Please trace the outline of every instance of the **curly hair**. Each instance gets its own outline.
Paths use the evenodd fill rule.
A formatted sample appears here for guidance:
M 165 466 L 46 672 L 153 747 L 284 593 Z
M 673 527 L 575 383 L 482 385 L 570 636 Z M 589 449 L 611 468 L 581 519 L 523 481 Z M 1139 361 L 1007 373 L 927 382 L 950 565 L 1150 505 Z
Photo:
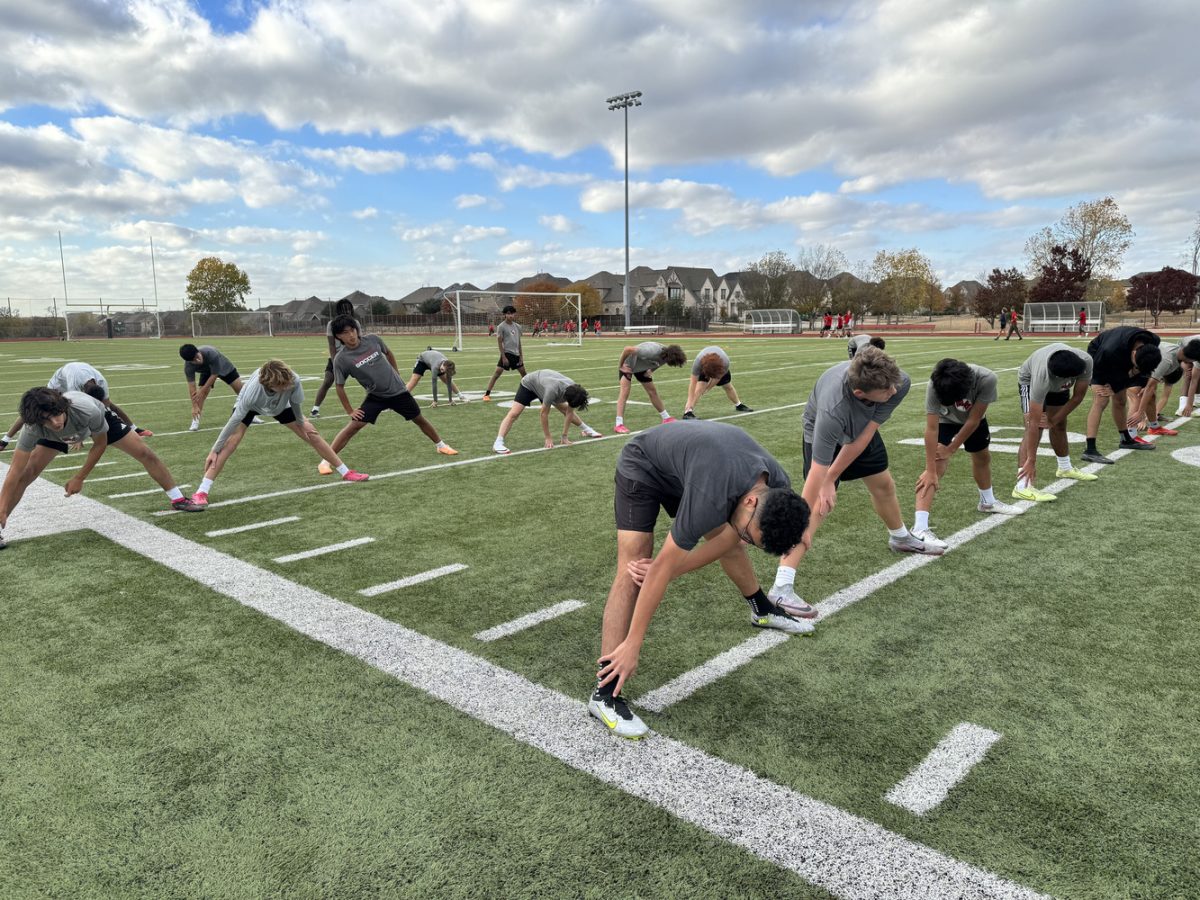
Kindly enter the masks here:
M 441 366 L 443 374 L 448 378 L 453 379 L 456 373 L 456 365 L 454 361 L 447 359 Z
M 790 488 L 772 488 L 759 500 L 762 505 L 759 521 L 762 532 L 762 550 L 773 556 L 783 556 L 799 543 L 810 521 L 810 507 L 806 500 Z
M 719 354 L 715 353 L 710 353 L 700 358 L 699 363 L 700 373 L 703 378 L 707 380 L 714 380 L 722 378 L 727 371 L 725 363 Z
M 24 422 L 34 425 L 41 425 L 51 417 L 67 412 L 70 407 L 70 402 L 60 391 L 47 387 L 35 387 L 26 391 L 21 399 L 19 407 L 20 415 Z
M 578 410 L 582 410 L 587 408 L 589 401 L 588 392 L 581 385 L 573 383 L 565 389 L 563 397 L 565 401 L 571 409 Z
M 278 359 L 269 359 L 260 367 L 258 379 L 263 388 L 272 393 L 280 393 L 290 388 L 294 382 L 295 374 L 286 363 Z
M 852 390 L 858 390 L 864 393 L 891 388 L 898 388 L 902 380 L 900 369 L 893 359 L 881 350 L 871 346 L 867 346 L 859 349 L 849 366 L 847 381 Z
M 686 354 L 679 345 L 669 345 L 664 348 L 662 356 L 663 363 L 668 366 L 673 367 L 679 367 L 684 365 L 687 360 Z

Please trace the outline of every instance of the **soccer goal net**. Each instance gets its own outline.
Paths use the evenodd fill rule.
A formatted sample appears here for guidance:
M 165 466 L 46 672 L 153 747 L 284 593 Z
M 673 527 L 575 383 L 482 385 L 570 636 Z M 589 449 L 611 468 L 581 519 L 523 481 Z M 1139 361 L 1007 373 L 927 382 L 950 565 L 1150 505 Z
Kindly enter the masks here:
M 516 321 L 521 325 L 523 337 L 544 336 L 552 339 L 550 343 L 581 345 L 583 336 L 582 299 L 580 293 L 562 292 L 494 292 L 461 290 L 446 295 L 455 321 L 454 341 L 452 347 L 439 349 L 464 350 L 495 350 L 495 328 L 504 320 L 503 309 L 511 304 L 517 308 Z
M 1084 333 L 1096 333 L 1103 329 L 1106 304 L 1102 301 L 1086 301 L 1078 303 L 1055 302 L 1039 303 L 1028 303 L 1024 305 L 1023 327 L 1026 332 Z M 1086 314 L 1082 328 L 1080 320 L 1081 313 Z
M 226 336 L 273 336 L 270 311 L 253 311 L 219 312 L 191 312 L 192 337 L 199 338 Z
M 798 333 L 801 329 L 801 320 L 799 315 L 794 309 L 757 309 L 744 312 L 743 323 L 743 333 L 782 333 L 791 334 Z

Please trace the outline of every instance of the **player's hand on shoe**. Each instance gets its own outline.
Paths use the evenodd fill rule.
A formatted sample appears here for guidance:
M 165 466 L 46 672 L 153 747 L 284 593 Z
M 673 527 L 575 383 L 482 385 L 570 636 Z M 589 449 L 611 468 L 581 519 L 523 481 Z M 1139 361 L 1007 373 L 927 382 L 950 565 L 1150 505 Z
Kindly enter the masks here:
M 71 496 L 80 493 L 83 487 L 83 479 L 77 475 L 66 482 L 65 489 L 65 496 Z
M 619 695 L 625 682 L 636 673 L 640 654 L 640 644 L 632 643 L 628 638 L 610 653 L 599 659 L 598 684 L 603 686 L 615 680 L 614 694 Z
M 1031 486 L 1036 476 L 1036 450 L 1018 470 L 1018 480 L 1025 479 Z
M 643 583 L 653 561 L 653 558 L 645 558 L 630 561 L 627 565 L 627 573 L 634 582 L 639 586 Z
M 350 418 L 355 421 L 363 421 L 365 417 L 364 411 L 360 408 L 355 408 L 350 414 Z

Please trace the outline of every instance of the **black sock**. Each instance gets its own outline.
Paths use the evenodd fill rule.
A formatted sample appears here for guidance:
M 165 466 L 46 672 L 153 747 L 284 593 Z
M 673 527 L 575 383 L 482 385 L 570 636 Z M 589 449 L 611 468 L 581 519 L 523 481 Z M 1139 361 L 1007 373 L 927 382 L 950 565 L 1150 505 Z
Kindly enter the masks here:
M 1119 429 L 1118 433 L 1121 441 L 1128 441 L 1133 439 L 1133 435 L 1128 431 Z
M 1096 438 L 1088 437 L 1086 440 L 1086 449 L 1088 452 L 1097 453 Z
M 595 696 L 603 698 L 611 698 L 614 694 L 616 683 L 616 679 L 614 678 L 606 684 L 601 686 L 599 683 L 599 674 L 597 677 L 597 686 L 595 692 Z
M 756 616 L 763 616 L 779 612 L 776 606 L 759 587 L 753 595 L 745 596 L 747 602 Z

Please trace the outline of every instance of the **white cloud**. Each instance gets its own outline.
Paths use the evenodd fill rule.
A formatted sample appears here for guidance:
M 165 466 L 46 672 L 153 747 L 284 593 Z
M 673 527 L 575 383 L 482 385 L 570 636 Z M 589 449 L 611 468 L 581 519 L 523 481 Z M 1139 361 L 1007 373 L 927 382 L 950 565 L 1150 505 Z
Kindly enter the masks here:
M 355 169 L 367 174 L 383 174 L 405 168 L 409 164 L 406 154 L 396 151 L 371 150 L 359 147 L 344 146 L 337 148 L 307 148 L 302 151 L 309 158 L 331 164 L 341 169 Z
M 499 256 L 517 256 L 531 253 L 535 247 L 534 243 L 529 240 L 517 240 L 508 243 L 499 248 L 497 252 Z
M 578 229 L 579 226 L 565 216 L 560 214 L 554 215 L 546 215 L 540 216 L 538 220 L 540 224 L 553 231 L 560 233 L 569 233 Z
M 459 209 L 466 209 L 481 206 L 487 204 L 487 197 L 477 194 L 460 194 L 455 199 L 455 206 Z
M 507 228 L 496 226 L 464 226 L 454 235 L 452 240 L 456 244 L 469 243 L 490 238 L 506 236 Z
M 372 219 L 378 217 L 378 210 L 374 207 L 366 207 L 361 209 L 352 211 L 351 214 L 353 218 L 360 220 Z

